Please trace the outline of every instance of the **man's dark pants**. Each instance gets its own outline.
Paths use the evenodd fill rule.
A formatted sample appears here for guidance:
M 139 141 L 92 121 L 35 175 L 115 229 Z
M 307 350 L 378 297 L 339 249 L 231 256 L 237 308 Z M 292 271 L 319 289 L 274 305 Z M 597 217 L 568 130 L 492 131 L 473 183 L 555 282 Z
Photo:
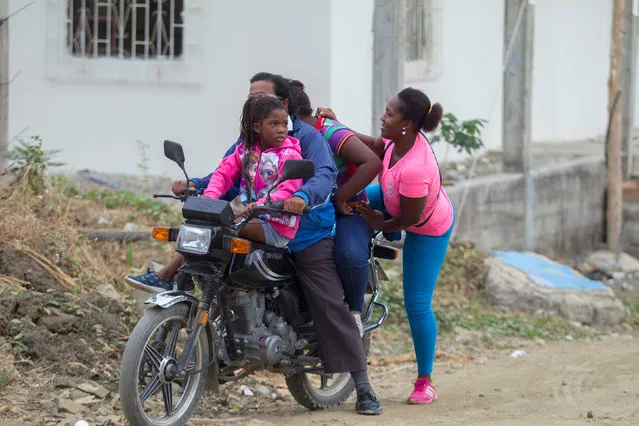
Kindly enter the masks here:
M 314 322 L 325 372 L 330 373 L 336 373 L 362 371 L 366 370 L 366 359 L 358 328 L 345 300 L 342 286 L 335 262 L 335 242 L 333 237 L 327 237 L 294 254 L 295 262 L 302 289 Z

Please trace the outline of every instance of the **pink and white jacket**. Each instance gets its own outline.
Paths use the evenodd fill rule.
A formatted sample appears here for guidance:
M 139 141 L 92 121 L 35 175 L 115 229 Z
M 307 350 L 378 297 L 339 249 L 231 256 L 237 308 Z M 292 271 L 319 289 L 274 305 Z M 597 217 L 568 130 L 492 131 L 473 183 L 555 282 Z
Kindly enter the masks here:
M 259 205 L 264 205 L 267 191 L 272 188 L 280 177 L 285 161 L 292 159 L 302 159 L 300 146 L 298 140 L 288 136 L 279 148 L 270 148 L 262 152 L 258 145 L 247 151 L 243 143 L 238 143 L 234 153 L 223 159 L 214 173 L 203 195 L 210 198 L 218 199 L 226 193 L 240 177 L 240 198 L 245 205 L 251 202 L 255 202 Z M 274 230 L 286 238 L 293 239 L 299 225 L 299 216 L 270 217 L 266 216 Z M 271 194 L 271 201 L 284 201 L 290 198 L 304 183 L 301 179 L 281 182 Z

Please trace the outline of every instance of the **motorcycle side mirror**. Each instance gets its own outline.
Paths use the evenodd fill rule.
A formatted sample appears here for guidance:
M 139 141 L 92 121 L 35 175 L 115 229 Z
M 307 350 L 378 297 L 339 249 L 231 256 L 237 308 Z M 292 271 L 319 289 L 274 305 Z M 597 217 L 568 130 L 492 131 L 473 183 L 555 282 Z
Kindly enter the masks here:
M 182 146 L 179 143 L 168 140 L 164 140 L 164 153 L 167 158 L 175 162 L 180 168 L 183 172 L 188 183 L 189 179 L 184 166 L 185 161 L 185 157 Z
M 164 153 L 167 158 L 177 163 L 181 167 L 183 167 L 185 160 L 185 158 L 182 146 L 178 143 L 168 140 L 164 140 Z
M 287 180 L 300 179 L 308 179 L 314 176 L 315 172 L 313 162 L 309 160 L 287 160 L 284 164 L 282 174 L 280 181 L 282 182 Z

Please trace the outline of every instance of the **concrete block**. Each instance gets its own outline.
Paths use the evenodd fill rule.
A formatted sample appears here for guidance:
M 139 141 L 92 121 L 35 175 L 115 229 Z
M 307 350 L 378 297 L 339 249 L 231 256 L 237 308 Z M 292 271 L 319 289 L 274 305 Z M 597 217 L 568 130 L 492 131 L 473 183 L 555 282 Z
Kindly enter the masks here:
M 485 291 L 486 298 L 492 305 L 512 308 L 531 313 L 542 313 L 548 315 L 560 315 L 568 320 L 590 325 L 613 325 L 621 323 L 625 317 L 625 308 L 622 302 L 614 295 L 613 291 L 599 282 L 589 280 L 576 271 L 552 261 L 542 256 L 530 253 L 498 252 L 486 260 L 488 268 Z

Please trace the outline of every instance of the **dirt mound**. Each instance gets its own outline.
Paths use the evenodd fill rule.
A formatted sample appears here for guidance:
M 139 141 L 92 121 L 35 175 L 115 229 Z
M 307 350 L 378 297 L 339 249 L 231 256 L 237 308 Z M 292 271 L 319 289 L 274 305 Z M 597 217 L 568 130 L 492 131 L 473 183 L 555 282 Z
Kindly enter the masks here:
M 46 283 L 55 288 L 44 291 L 0 289 L 0 391 L 0 412 L 8 418 L 25 419 L 31 424 L 71 424 L 80 418 L 89 419 L 92 424 L 104 425 L 119 424 L 120 416 L 116 415 L 116 391 L 121 353 L 129 333 L 128 325 L 135 322 L 134 301 L 122 301 L 106 297 L 96 292 L 75 294 L 57 289 L 55 280 L 42 271 L 29 273 L 24 277 L 41 280 L 37 286 L 27 282 L 29 288 L 47 287 Z M 22 265 L 29 271 L 38 269 L 32 264 L 16 256 L 16 265 Z
M 62 290 L 61 286 L 55 278 L 42 266 L 17 249 L 7 245 L 0 245 L 0 276 L 12 277 L 22 281 L 22 287 L 32 290 L 43 292 L 50 289 L 55 290 Z
M 73 286 L 73 281 L 54 265 L 25 249 L 21 250 L 8 245 L 0 245 L 0 275 L 3 279 L 0 291 L 0 337 L 4 337 L 26 366 L 36 366 L 43 362 L 60 373 L 95 379 L 108 378 L 105 374 L 119 358 L 120 344 L 129 333 L 122 321 L 130 321 L 133 313 L 133 302 L 128 304 L 124 298 L 106 297 L 96 291 L 88 293 L 82 292 L 80 286 Z
M 28 291 L 21 292 L 4 291 L 0 298 L 0 334 L 8 339 L 15 351 L 35 362 L 46 360 L 47 364 L 58 371 L 73 375 L 86 376 L 99 380 L 105 376 L 100 370 L 100 364 L 118 360 L 118 342 L 125 338 L 127 331 L 120 321 L 121 306 L 96 294 L 84 294 L 79 296 L 55 291 L 44 293 Z

